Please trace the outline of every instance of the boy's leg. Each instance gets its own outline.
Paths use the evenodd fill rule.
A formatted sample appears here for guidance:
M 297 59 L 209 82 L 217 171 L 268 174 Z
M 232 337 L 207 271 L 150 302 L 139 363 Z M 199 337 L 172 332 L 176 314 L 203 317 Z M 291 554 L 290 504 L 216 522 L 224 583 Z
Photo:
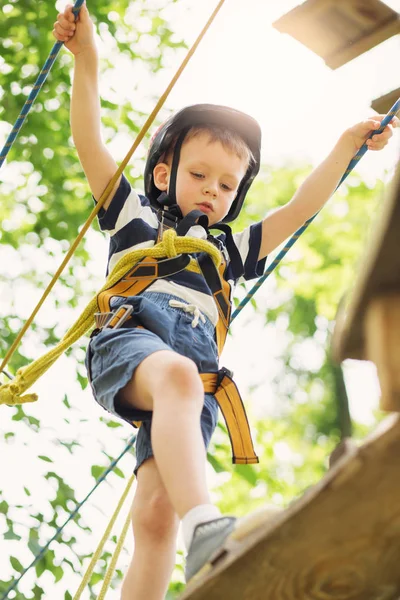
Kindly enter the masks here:
M 175 510 L 180 518 L 197 505 L 211 504 L 206 482 L 206 453 L 200 425 L 200 417 L 204 401 L 204 389 L 194 362 L 172 351 L 159 351 L 149 356 L 138 366 L 132 379 L 119 394 L 119 402 L 124 405 L 129 405 L 140 409 L 153 411 L 151 438 L 154 455 L 159 473 Z
M 186 565 L 186 578 L 190 579 L 203 565 L 234 528 L 235 519 L 231 517 L 220 518 L 219 510 L 212 505 L 206 483 L 206 455 L 205 446 L 201 431 L 200 418 L 204 402 L 204 389 L 195 363 L 189 359 L 172 351 L 158 351 L 147 357 L 137 368 L 134 376 L 119 396 L 119 402 L 144 410 L 153 410 L 151 433 L 151 440 L 156 465 L 173 507 L 180 519 L 183 519 L 183 532 L 188 553 Z M 212 521 L 212 528 L 207 524 Z
M 179 520 L 171 504 L 153 458 L 150 458 L 143 463 L 138 471 L 137 486 L 132 508 L 132 521 L 135 544 L 133 558 L 123 583 L 121 600 L 164 600 L 176 558 L 176 542 Z

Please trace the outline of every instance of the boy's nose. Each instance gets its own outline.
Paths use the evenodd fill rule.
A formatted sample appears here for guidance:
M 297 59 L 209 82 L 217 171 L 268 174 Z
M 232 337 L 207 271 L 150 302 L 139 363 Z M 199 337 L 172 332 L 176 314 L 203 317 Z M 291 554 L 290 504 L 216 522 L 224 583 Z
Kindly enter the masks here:
M 203 190 L 204 194 L 211 196 L 214 198 L 218 197 L 217 196 L 217 190 L 216 186 L 212 186 L 208 185 L 209 186 L 205 186 Z

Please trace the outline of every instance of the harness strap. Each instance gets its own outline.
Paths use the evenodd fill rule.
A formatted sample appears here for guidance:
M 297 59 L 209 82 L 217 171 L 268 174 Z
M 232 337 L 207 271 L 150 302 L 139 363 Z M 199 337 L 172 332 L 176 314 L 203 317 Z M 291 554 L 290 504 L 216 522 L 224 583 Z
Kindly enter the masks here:
M 216 339 L 219 357 L 221 355 L 226 339 L 230 322 L 231 306 L 229 295 L 229 283 L 223 279 L 223 271 L 225 268 L 225 261 L 222 262 L 218 271 L 213 262 L 209 260 L 207 255 L 202 255 L 198 262 L 202 273 L 211 291 L 219 313 L 219 318 L 216 327 Z
M 186 254 L 180 254 L 175 257 L 163 259 L 158 259 L 150 257 L 144 257 L 127 273 L 115 284 L 111 287 L 99 293 L 97 299 L 100 312 L 108 312 L 110 309 L 110 301 L 113 296 L 121 296 L 125 297 L 138 295 L 151 285 L 155 279 L 166 277 L 184 270 L 190 262 L 190 255 Z
M 223 368 L 217 373 L 201 373 L 200 376 L 202 380 L 205 393 L 210 393 L 214 395 L 222 412 L 229 434 L 232 450 L 232 462 L 235 464 L 255 464 L 260 461 L 255 453 L 245 409 L 238 389 L 227 369 Z

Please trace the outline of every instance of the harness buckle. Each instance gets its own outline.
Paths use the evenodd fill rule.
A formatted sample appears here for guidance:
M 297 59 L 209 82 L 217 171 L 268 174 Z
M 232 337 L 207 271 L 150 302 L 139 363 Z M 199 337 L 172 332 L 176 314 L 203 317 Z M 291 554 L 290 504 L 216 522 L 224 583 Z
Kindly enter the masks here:
M 130 316 L 133 310 L 133 305 L 123 304 L 114 312 L 102 313 L 96 313 L 95 316 L 97 328 L 101 330 L 109 328 L 113 329 L 120 328 L 123 324 Z
M 223 367 L 219 369 L 217 373 L 217 390 L 221 384 L 221 383 L 225 376 L 227 376 L 231 379 L 233 379 L 233 371 L 230 370 L 225 367 Z
M 113 315 L 107 322 L 104 328 L 111 328 L 113 329 L 120 328 L 123 324 L 130 316 L 133 310 L 133 305 L 123 304 L 117 309 Z

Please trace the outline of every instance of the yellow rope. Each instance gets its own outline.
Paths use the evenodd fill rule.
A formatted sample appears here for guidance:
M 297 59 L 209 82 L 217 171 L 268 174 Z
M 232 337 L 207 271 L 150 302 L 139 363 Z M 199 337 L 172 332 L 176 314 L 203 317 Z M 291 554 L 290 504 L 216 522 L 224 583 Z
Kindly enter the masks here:
M 181 74 L 217 15 L 226 0 L 220 0 L 203 28 L 162 95 L 159 99 L 155 107 L 148 117 L 142 128 L 129 151 L 119 166 L 117 171 L 110 181 L 77 237 L 70 248 L 39 301 L 6 354 L 0 366 L 0 372 L 4 370 L 27 330 L 66 266 L 70 260 L 79 244 L 86 233 L 97 214 L 112 192 L 117 181 L 137 148 L 147 132 Z M 34 401 L 34 398 L 26 401 Z
M 48 370 L 61 354 L 65 351 L 94 325 L 94 315 L 97 309 L 97 294 L 85 308 L 80 316 L 55 347 L 29 365 L 18 370 L 14 380 L 10 383 L 0 386 L 0 404 L 14 405 L 37 401 L 37 394 L 22 395 L 40 376 Z M 161 242 L 151 248 L 134 250 L 121 257 L 108 277 L 99 293 L 110 288 L 116 283 L 140 260 L 146 256 L 156 258 L 173 257 L 180 253 L 187 254 L 198 252 L 205 252 L 210 255 L 214 263 L 218 267 L 221 261 L 220 251 L 210 242 L 196 238 L 178 236 L 173 229 L 168 229 L 164 234 Z M 197 261 L 192 258 L 186 269 L 195 272 L 201 272 Z
M 128 514 L 119 539 L 115 549 L 110 563 L 106 573 L 102 587 L 98 596 L 97 600 L 104 600 L 107 592 L 110 587 L 113 574 L 120 554 L 129 528 L 131 523 L 131 515 L 129 510 Z
M 126 487 L 111 518 L 111 519 L 105 530 L 103 535 L 86 571 L 82 581 L 73 599 L 74 600 L 79 600 L 83 592 L 90 580 L 91 576 L 105 544 L 109 537 L 116 520 L 135 479 L 134 475 L 132 475 L 128 482 Z

